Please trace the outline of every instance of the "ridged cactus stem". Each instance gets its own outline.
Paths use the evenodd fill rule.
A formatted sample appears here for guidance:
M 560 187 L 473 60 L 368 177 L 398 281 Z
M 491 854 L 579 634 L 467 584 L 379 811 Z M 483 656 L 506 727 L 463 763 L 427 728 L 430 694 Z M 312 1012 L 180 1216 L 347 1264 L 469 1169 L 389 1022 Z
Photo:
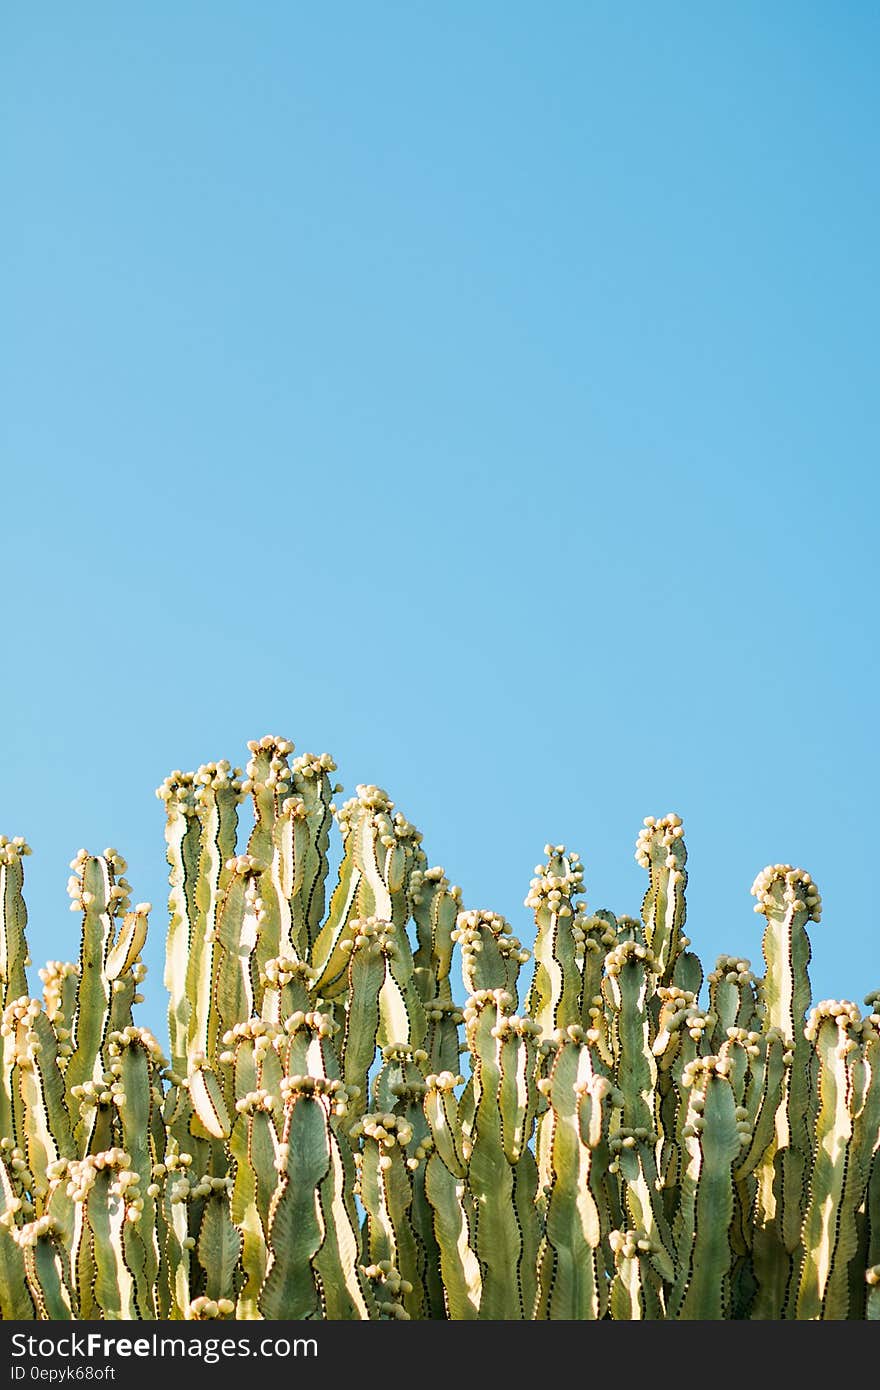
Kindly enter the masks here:
M 105 1042 L 111 1023 L 113 972 L 107 969 L 114 943 L 115 914 L 128 906 L 128 883 L 121 876 L 126 863 L 111 849 L 101 856 L 89 856 L 83 849 L 71 864 L 74 872 L 69 882 L 71 910 L 82 912 L 82 943 L 72 1040 L 73 1048 L 65 1073 L 68 1109 L 76 1113 L 74 1088 L 89 1083 L 101 1088 L 105 1069 Z M 75 1128 L 78 1133 L 82 1132 L 82 1120 Z
M 681 1179 L 681 1200 L 674 1227 L 678 1272 L 669 1300 L 667 1317 L 683 1320 L 717 1320 L 730 1317 L 732 1253 L 729 1233 L 735 1210 L 733 1166 L 747 1140 L 738 1122 L 735 1097 L 728 1076 L 729 1064 L 723 1058 L 703 1057 L 690 1064 L 682 1078 L 688 1094 L 686 1123 L 683 1132 L 686 1157 Z
M 661 1195 L 656 1157 L 657 1117 L 654 1112 L 657 1065 L 651 1045 L 649 1003 L 659 971 L 649 948 L 636 941 L 624 941 L 606 956 L 608 994 L 615 1012 L 618 1049 L 616 1084 L 622 1098 L 621 1122 L 613 1137 L 617 1143 L 616 1160 L 624 1186 L 625 1203 L 633 1228 L 642 1231 L 651 1243 L 652 1258 L 663 1278 L 671 1280 L 673 1269 L 673 1249 Z
M 450 977 L 454 943 L 454 932 L 461 907 L 461 891 L 457 885 L 450 885 L 442 869 L 438 866 L 423 871 L 417 864 L 410 875 L 410 891 L 417 946 L 414 956 L 414 978 L 424 1004 L 435 999 L 450 1003 L 452 998 Z
M 791 1317 L 795 1277 L 801 1254 L 801 1233 L 805 1216 L 812 1146 L 811 1129 L 815 1103 L 811 1091 L 811 1049 L 803 1031 L 811 997 L 808 970 L 811 952 L 806 923 L 821 920 L 821 899 L 809 874 L 786 864 L 766 867 L 751 886 L 757 902 L 754 910 L 768 919 L 762 943 L 766 970 L 760 989 L 766 1027 L 777 1027 L 792 1049 L 791 1065 L 786 1076 L 783 1098 L 776 1112 L 776 1134 L 773 1148 L 768 1149 L 756 1173 L 758 1181 L 755 1215 L 755 1265 L 759 1286 L 755 1315 L 764 1318 Z
M 425 1112 L 430 1125 L 433 1148 L 428 1157 L 425 1176 L 425 1194 L 434 1212 L 434 1229 L 439 1251 L 448 1318 L 452 1320 L 473 1320 L 479 1316 L 482 1290 L 481 1265 L 475 1254 L 466 1203 L 466 1184 L 467 1164 L 455 1090 L 464 1080 L 460 1075 L 444 1072 L 426 1077 Z
M 507 1015 L 515 1000 L 503 990 L 484 991 L 468 1000 L 465 1013 L 468 1041 L 473 1060 L 475 1106 L 473 1136 L 468 1163 L 468 1182 L 475 1206 L 474 1247 L 481 1266 L 482 1286 L 480 1319 L 521 1319 L 526 1315 L 520 1270 L 523 1248 L 521 1231 L 514 1200 L 513 1165 L 526 1138 L 522 1128 L 529 1109 L 527 1102 L 515 1117 L 515 1096 L 509 1094 L 517 1065 L 514 1057 L 511 1079 L 505 1078 L 502 1057 L 504 1042 L 522 1021 Z M 508 1090 L 506 1106 L 501 1092 Z
M 28 994 L 27 974 L 28 954 L 26 936 L 27 913 L 23 896 L 23 858 L 32 852 L 22 837 L 9 838 L 0 835 L 0 1008 L 4 1009 L 13 1001 Z
M 573 928 L 580 917 L 583 904 L 574 900 L 583 885 L 583 871 L 578 855 L 567 853 L 564 845 L 548 845 L 544 846 L 548 862 L 537 865 L 525 905 L 534 910 L 537 933 L 534 950 L 534 976 L 528 1000 L 528 1012 L 541 1027 L 543 1037 L 548 1038 L 557 1030 L 580 1022 L 583 978 L 578 959 L 577 938 Z
M 366 1214 L 366 1251 L 371 1263 L 390 1262 L 410 1287 L 402 1290 L 404 1308 L 410 1317 L 424 1317 L 423 1253 L 409 1217 L 413 1199 L 411 1174 L 407 1162 L 407 1150 L 412 1138 L 411 1128 L 406 1120 L 390 1112 L 375 1112 L 364 1114 L 352 1129 L 352 1138 L 361 1140 L 362 1146 L 359 1158 L 359 1192 Z
M 656 971 L 662 984 L 672 983 L 677 962 L 688 943 L 683 933 L 685 919 L 686 853 L 681 820 L 677 815 L 671 814 L 659 819 L 647 817 L 636 846 L 636 860 L 649 872 L 649 885 L 642 904 L 642 917 L 646 944 L 651 951 Z
M 596 1156 L 607 1165 L 607 1144 L 611 1082 L 595 1072 L 589 1047 L 584 1044 L 583 1029 L 572 1027 L 567 1033 L 560 1030 L 546 1079 L 540 1083 L 551 1104 L 543 1122 L 549 1147 L 546 1228 L 547 1248 L 542 1262 L 539 1306 L 543 1316 L 552 1319 L 598 1320 L 606 1314 L 607 1289 L 601 1245 L 608 1235 L 608 1214 L 592 1173 Z
M 198 911 L 196 891 L 200 859 L 200 828 L 194 794 L 193 775 L 179 772 L 166 779 L 156 792 L 166 807 L 166 855 L 170 870 L 169 925 L 166 942 L 164 983 L 169 995 L 168 1021 L 172 1067 L 177 1075 L 185 1077 L 187 1070 L 188 1044 L 193 1006 L 187 987 L 188 963 L 194 956 L 193 971 L 201 981 L 201 953 L 204 943 L 196 926 Z
M 813 1011 L 805 1034 L 815 1046 L 818 1058 L 818 1108 L 814 1154 L 803 1235 L 804 1252 L 801 1262 L 795 1317 L 802 1319 L 840 1320 L 849 1317 L 851 1292 L 848 1267 L 859 1247 L 858 1213 L 865 1195 L 880 1117 L 880 1035 L 872 1021 L 862 1020 L 855 1004 L 827 1000 Z

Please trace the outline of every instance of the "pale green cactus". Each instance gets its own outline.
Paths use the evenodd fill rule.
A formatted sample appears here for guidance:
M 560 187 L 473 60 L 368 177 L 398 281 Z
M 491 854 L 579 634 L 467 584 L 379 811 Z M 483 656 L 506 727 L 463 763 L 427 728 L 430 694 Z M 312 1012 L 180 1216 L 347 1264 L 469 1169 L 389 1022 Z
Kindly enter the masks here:
M 639 918 L 586 910 L 581 860 L 562 845 L 547 845 L 525 903 L 534 912 L 534 951 L 498 913 L 462 908 L 460 890 L 426 859 L 419 834 L 380 787 L 364 784 L 337 809 L 329 755 L 295 757 L 290 741 L 272 736 L 250 743 L 246 770 L 220 760 L 163 782 L 170 892 L 165 974 L 169 1057 L 137 1019 L 150 905 L 129 906 L 124 862 L 115 850 L 75 856 L 69 888 L 80 925 L 78 954 L 41 969 L 42 997 L 29 995 L 22 840 L 0 837 L 0 1316 L 6 1319 L 414 1319 L 569 1320 L 880 1319 L 880 991 L 867 995 L 865 1015 L 848 1000 L 810 1004 L 808 926 L 820 919 L 821 899 L 809 875 L 786 864 L 765 868 L 752 887 L 765 920 L 763 976 L 742 956 L 722 955 L 706 978 L 685 934 L 686 847 L 679 817 L 647 818 L 635 848 L 649 879 Z M 240 805 L 251 798 L 254 829 L 240 844 Z M 333 825 L 342 837 L 338 874 L 329 879 Z

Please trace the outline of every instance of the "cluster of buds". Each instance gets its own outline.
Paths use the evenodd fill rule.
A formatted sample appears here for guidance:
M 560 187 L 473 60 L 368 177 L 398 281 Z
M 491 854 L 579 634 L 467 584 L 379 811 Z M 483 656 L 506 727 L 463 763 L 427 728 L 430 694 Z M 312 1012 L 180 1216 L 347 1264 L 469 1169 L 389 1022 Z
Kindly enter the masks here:
M 708 975 L 709 984 L 727 983 L 740 986 L 753 985 L 757 979 L 751 971 L 749 960 L 738 957 L 722 954 L 717 957 L 716 966 Z
M 621 1126 L 609 1137 L 608 1144 L 610 1152 L 615 1155 L 624 1150 L 630 1150 L 636 1148 L 639 1143 L 654 1147 L 659 1141 L 659 1136 L 653 1129 L 643 1126 L 638 1126 L 630 1128 Z
M 690 1138 L 699 1137 L 703 1130 L 706 1089 L 713 1078 L 720 1078 L 730 1083 L 732 1065 L 729 1056 L 721 1054 L 695 1058 L 682 1069 L 681 1083 L 684 1088 L 691 1091 L 688 1101 L 688 1118 L 681 1130 L 681 1137 L 686 1140 Z M 752 1121 L 748 1109 L 738 1104 L 735 1108 L 735 1124 L 741 1148 L 749 1147 L 753 1131 Z
M 258 740 L 250 740 L 247 746 L 252 756 L 246 767 L 246 775 L 241 787 L 243 794 L 251 793 L 255 795 L 267 790 L 283 797 L 291 791 L 292 772 L 289 763 L 289 756 L 294 750 L 294 743 L 280 736 L 267 735 Z
M 464 1015 L 462 1007 L 450 1000 L 437 998 L 429 1001 L 425 1006 L 425 1015 L 428 1023 L 440 1023 L 444 1018 L 448 1018 L 456 1026 L 462 1023 L 464 1019 Z
M 106 877 L 106 907 L 114 916 L 129 910 L 131 885 L 123 875 L 127 867 L 126 862 L 114 848 L 106 848 L 98 862 L 103 861 Z M 71 899 L 70 910 L 74 912 L 83 912 L 91 906 L 94 900 L 94 894 L 84 886 L 85 868 L 92 856 L 84 849 L 80 849 L 70 864 L 72 873 L 67 886 L 68 895 Z
M 356 795 L 344 802 L 337 812 L 337 821 L 345 836 L 355 824 L 364 811 L 374 814 L 383 814 L 391 826 L 390 813 L 395 804 L 382 788 L 374 784 L 357 784 Z
M 409 889 L 411 902 L 414 906 L 419 904 L 426 898 L 428 891 L 427 885 L 433 887 L 435 891 L 446 892 L 459 904 L 461 900 L 461 889 L 459 885 L 450 885 L 443 868 L 438 865 L 427 869 L 416 867 L 411 871 L 409 882 Z
M 644 1228 L 613 1229 L 609 1234 L 609 1245 L 615 1256 L 619 1260 L 627 1259 L 631 1260 L 656 1253 L 661 1249 Z
M 404 1063 L 412 1062 L 419 1066 L 424 1065 L 428 1059 L 428 1053 L 423 1049 L 414 1047 L 410 1044 L 402 1042 L 395 1042 L 385 1046 L 381 1050 L 382 1061 Z
M 481 953 L 487 935 L 492 941 L 493 947 L 501 957 L 510 958 L 518 964 L 525 964 L 530 959 L 530 952 L 522 947 L 520 940 L 510 932 L 507 920 L 501 915 L 489 910 L 470 910 L 459 912 L 456 919 L 456 926 L 451 933 L 451 939 L 460 945 L 464 957 L 473 956 Z
M 0 1141 L 0 1156 L 10 1176 L 18 1194 L 15 1198 L 7 1201 L 7 1219 L 3 1223 L 8 1227 L 11 1223 L 13 1212 L 29 1216 L 34 1210 L 29 1194 L 33 1185 L 33 1177 L 28 1166 L 24 1152 L 11 1138 L 3 1137 Z
M 396 1115 L 390 1112 L 377 1112 L 363 1115 L 349 1131 L 350 1138 L 355 1142 L 362 1138 L 374 1140 L 381 1148 L 392 1150 L 397 1146 L 405 1150 L 413 1138 L 413 1129 L 411 1123 L 405 1117 Z M 390 1167 L 391 1160 L 384 1164 L 380 1158 L 380 1167 Z
M 863 1019 L 859 1010 L 854 1002 L 829 999 L 818 1003 L 812 1010 L 808 1018 L 805 1029 L 805 1037 L 811 1042 L 815 1042 L 823 1021 L 832 1020 L 837 1026 L 840 1039 L 838 1047 L 839 1054 L 844 1057 L 859 1049 L 861 1043 L 877 1034 L 877 1026 L 870 1017 Z
M 391 1261 L 386 1259 L 362 1268 L 362 1272 L 373 1284 L 378 1295 L 376 1303 L 377 1310 L 381 1316 L 399 1320 L 408 1320 L 409 1316 L 400 1300 L 413 1292 L 413 1286 L 411 1282 L 402 1277 Z
M 686 859 L 686 853 L 683 837 L 683 826 L 681 818 L 673 812 L 661 818 L 646 817 L 636 843 L 635 858 L 640 867 L 650 869 L 652 862 L 674 871 L 681 871 Z
M 425 1077 L 426 1091 L 453 1092 L 456 1088 L 465 1084 L 465 1079 L 463 1075 L 444 1070 L 438 1073 L 430 1073 Z
M 63 1235 L 62 1229 L 55 1217 L 50 1213 L 46 1212 L 34 1220 L 19 1226 L 6 1222 L 0 1216 L 0 1221 L 9 1231 L 15 1244 L 20 1248 L 35 1247 L 42 1236 Z
M 495 1008 L 500 1015 L 509 1014 L 517 1004 L 515 998 L 509 991 L 501 989 L 477 990 L 467 999 L 463 1012 L 464 1021 L 466 1026 L 474 1024 L 485 1008 Z
M 133 1046 L 141 1046 L 158 1069 L 165 1069 L 168 1064 L 160 1045 L 152 1032 L 146 1028 L 133 1025 L 128 1026 L 110 1033 L 107 1039 L 108 1055 L 115 1059 L 127 1048 Z M 110 1073 L 117 1074 L 116 1062 L 110 1062 Z
M 751 893 L 757 900 L 754 911 L 769 917 L 772 913 L 787 910 L 797 914 L 804 913 L 808 921 L 820 922 L 822 908 L 821 897 L 809 873 L 802 869 L 783 864 L 766 866 L 757 876 L 752 884 Z
M 235 1303 L 226 1297 L 215 1300 L 200 1295 L 190 1303 L 185 1315 L 187 1320 L 205 1320 L 228 1319 L 232 1318 L 235 1310 Z
M 274 1099 L 272 1093 L 265 1089 L 258 1089 L 247 1093 L 235 1100 L 235 1111 L 240 1114 L 253 1114 L 259 1112 L 272 1113 L 274 1106 Z
M 582 901 L 571 902 L 582 887 L 584 874 L 578 853 L 566 854 L 566 846 L 546 844 L 544 848 L 548 863 L 535 865 L 535 877 L 531 880 L 529 893 L 524 901 L 524 905 L 536 911 L 545 908 L 557 916 L 566 917 L 583 912 L 585 905 Z
M 229 858 L 225 863 L 225 868 L 231 875 L 238 875 L 244 878 L 249 879 L 264 872 L 267 866 L 254 856 L 245 853 Z
M 194 818 L 197 813 L 197 804 L 195 796 L 195 778 L 193 773 L 185 773 L 178 769 L 168 775 L 156 790 L 156 795 L 170 811 L 173 802 L 175 809 L 188 818 Z
M 283 955 L 271 958 L 264 963 L 260 972 L 260 983 L 264 987 L 280 990 L 295 980 L 299 980 L 309 988 L 314 977 L 314 971 L 308 963 L 290 956 Z
M 24 995 L 8 1004 L 4 1010 L 0 1024 L 0 1037 L 17 1039 L 16 1060 L 20 1065 L 29 1065 L 33 1056 L 40 1051 L 40 1043 L 33 1029 L 34 1021 L 42 1011 L 42 1004 L 40 1000 Z
M 584 1035 L 586 1043 L 599 1043 L 604 1030 L 605 1012 L 604 1001 L 601 993 L 590 997 L 589 1003 L 585 1013 L 590 1021 Z
M 725 1030 L 726 1042 L 722 1044 L 722 1052 L 725 1056 L 732 1046 L 740 1046 L 747 1056 L 752 1059 L 759 1058 L 763 1052 L 762 1044 L 765 1045 L 769 1039 L 769 1034 L 763 1034 L 757 1031 L 730 1026 Z M 773 1033 L 781 1038 L 783 1034 L 777 1029 L 772 1029 Z
M 47 1017 L 54 1023 L 63 1017 L 65 981 L 72 978 L 79 978 L 80 967 L 75 963 L 52 960 L 39 969 L 38 975 L 43 987 L 43 995 Z M 56 1035 L 61 1043 L 70 1037 L 69 1029 L 56 1027 Z
M 536 1040 L 540 1038 L 543 1031 L 541 1025 L 532 1019 L 517 1015 L 499 1015 L 498 1020 L 491 1030 L 491 1036 L 497 1040 L 502 1041 L 512 1036 L 526 1040 L 531 1039 Z M 577 1030 L 583 1034 L 582 1029 Z
M 608 920 L 600 914 L 588 914 L 579 910 L 572 923 L 572 936 L 583 955 L 592 954 L 599 954 L 603 956 L 617 943 L 617 932 Z
M 319 755 L 309 753 L 298 756 L 293 762 L 292 768 L 295 775 L 301 777 L 307 781 L 320 778 L 324 773 L 328 774 L 337 770 L 337 765 L 331 755 L 325 752 Z M 341 793 L 343 789 L 342 785 L 337 783 L 333 788 L 334 793 Z
M 643 964 L 648 971 L 658 973 L 657 963 L 652 951 L 642 942 L 635 940 L 628 940 L 621 942 L 608 953 L 605 960 L 605 969 L 608 976 L 613 977 L 619 975 L 625 966 L 631 964 Z
M 417 829 L 400 811 L 394 813 L 390 826 L 378 821 L 381 827 L 380 842 L 384 848 L 389 849 L 410 840 L 415 847 L 420 844 L 423 837 Z
M 340 950 L 347 955 L 361 949 L 374 948 L 381 951 L 389 958 L 399 958 L 400 948 L 396 938 L 396 929 L 391 921 L 374 916 L 363 918 L 352 918 L 348 925 L 352 935 L 340 943 Z
M 141 1218 L 145 1202 L 140 1191 L 140 1175 L 131 1167 L 132 1157 L 118 1146 L 68 1163 L 66 1191 L 73 1201 L 80 1203 L 86 1201 L 95 1183 L 99 1173 L 106 1171 L 112 1174 L 110 1194 L 124 1202 L 126 1218 L 129 1222 L 137 1223 Z
M 71 1098 L 78 1102 L 81 1114 L 89 1108 L 104 1107 L 113 1104 L 113 1086 L 115 1078 L 112 1073 L 104 1072 L 100 1080 L 93 1078 L 72 1087 L 70 1091 Z
M 31 854 L 32 850 L 23 837 L 19 836 L 9 838 L 4 835 L 0 835 L 0 867 L 13 865 L 19 863 L 22 858 Z
M 223 759 L 216 762 L 208 762 L 199 767 L 193 778 L 194 787 L 193 800 L 196 808 L 207 807 L 218 793 L 231 793 L 236 801 L 242 800 L 243 793 L 241 768 L 232 768 L 228 760 Z
M 277 1049 L 279 1039 L 284 1036 L 284 1032 L 276 1023 L 255 1017 L 234 1025 L 222 1035 L 222 1043 L 225 1050 L 218 1055 L 218 1062 L 223 1065 L 231 1065 L 235 1062 L 236 1054 L 235 1049 L 242 1043 L 249 1042 L 253 1044 L 254 1056 L 258 1062 L 270 1051 Z
M 314 1037 L 323 1038 L 331 1038 L 338 1030 L 340 1025 L 336 1023 L 330 1014 L 318 1011 L 306 1011 L 296 1010 L 284 1021 L 283 1028 L 286 1035 L 292 1036 L 301 1031 L 309 1031 Z
M 354 1098 L 355 1089 L 346 1085 L 339 1079 L 297 1074 L 281 1077 L 279 1088 L 282 1101 L 288 1111 L 300 1099 L 322 1100 L 331 1114 L 342 1117 L 347 1113 L 349 1101 Z
M 713 1027 L 716 1021 L 714 1014 L 700 1009 L 696 1003 L 696 996 L 690 991 L 682 990 L 674 986 L 659 988 L 658 994 L 661 999 L 658 1036 L 653 1048 L 654 1054 L 659 1056 L 674 1034 L 682 1035 L 686 1032 L 692 1041 L 699 1043 L 705 1032 Z
M 212 1197 L 227 1196 L 232 1192 L 234 1184 L 232 1177 L 228 1176 L 213 1176 L 209 1174 L 203 1174 L 198 1179 L 195 1184 L 191 1185 L 189 1195 L 191 1200 L 207 1199 Z

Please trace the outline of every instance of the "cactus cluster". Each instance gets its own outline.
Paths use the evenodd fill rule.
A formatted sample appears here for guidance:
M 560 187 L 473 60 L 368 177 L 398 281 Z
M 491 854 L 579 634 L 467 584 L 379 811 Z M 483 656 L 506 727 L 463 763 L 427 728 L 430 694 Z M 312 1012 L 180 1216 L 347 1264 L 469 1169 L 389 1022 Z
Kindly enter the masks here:
M 330 756 L 294 758 L 290 741 L 269 736 L 251 744 L 245 771 L 222 761 L 163 782 L 170 887 L 165 979 L 169 999 L 167 1047 L 136 1023 L 150 905 L 130 906 L 124 862 L 115 850 L 75 856 L 68 890 L 82 927 L 79 958 L 40 970 L 42 998 L 28 994 L 22 840 L 0 837 L 0 1134 L 0 1313 L 4 1319 L 860 1319 L 880 1317 L 880 992 L 868 996 L 864 1015 L 850 1002 L 826 1001 L 810 1010 L 808 923 L 820 920 L 821 899 L 808 873 L 784 864 L 765 868 L 752 887 L 765 922 L 761 975 L 742 957 L 722 956 L 707 979 L 685 933 L 686 847 L 679 817 L 645 820 L 635 852 L 649 879 L 639 918 L 586 909 L 580 856 L 549 844 L 526 899 L 536 925 L 531 953 L 496 912 L 467 910 L 442 869 L 430 867 L 418 833 L 380 787 L 363 785 L 338 808 Z M 240 805 L 252 800 L 254 828 L 240 846 Z M 333 824 L 342 833 L 338 872 L 329 872 Z

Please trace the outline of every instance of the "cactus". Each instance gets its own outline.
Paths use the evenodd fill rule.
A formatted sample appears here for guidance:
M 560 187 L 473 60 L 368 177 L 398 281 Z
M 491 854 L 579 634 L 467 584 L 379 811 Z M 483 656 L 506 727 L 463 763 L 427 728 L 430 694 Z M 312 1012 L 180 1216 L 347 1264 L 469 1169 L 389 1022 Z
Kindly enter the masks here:
M 291 741 L 269 736 L 251 744 L 245 771 L 221 760 L 163 782 L 169 885 L 165 980 L 168 996 L 168 1049 L 136 1022 L 151 905 L 130 906 L 124 861 L 114 849 L 74 857 L 69 890 L 80 925 L 79 953 L 41 969 L 42 995 L 29 995 L 23 840 L 0 837 L 0 1315 L 5 1319 L 878 1320 L 880 1312 L 880 990 L 866 996 L 864 1014 L 850 1001 L 811 1002 L 808 927 L 820 920 L 821 898 L 808 873 L 773 864 L 755 878 L 756 911 L 765 917 L 762 974 L 740 955 L 722 955 L 706 976 L 685 932 L 686 846 L 679 817 L 647 818 L 636 840 L 636 859 L 649 876 L 639 918 L 586 909 L 580 856 L 548 844 L 524 903 L 535 914 L 532 952 L 498 913 L 468 908 L 383 788 L 364 784 L 337 809 L 329 755 L 295 757 Z M 240 844 L 239 807 L 251 798 L 254 829 Z M 330 872 L 333 825 L 342 839 L 335 882 Z

